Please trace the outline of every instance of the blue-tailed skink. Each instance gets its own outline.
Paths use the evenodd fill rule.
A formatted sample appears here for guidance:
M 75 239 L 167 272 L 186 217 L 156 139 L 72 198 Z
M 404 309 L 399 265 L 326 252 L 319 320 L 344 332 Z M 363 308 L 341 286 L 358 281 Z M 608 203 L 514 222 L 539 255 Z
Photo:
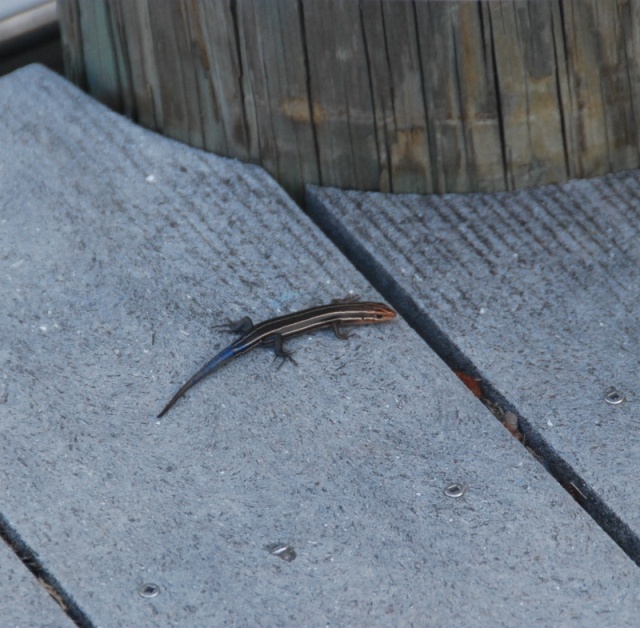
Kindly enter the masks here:
M 317 329 L 331 327 L 338 338 L 348 338 L 341 330 L 342 326 L 385 322 L 395 317 L 397 313 L 385 304 L 372 302 L 359 302 L 345 299 L 326 305 L 318 306 L 267 320 L 254 326 L 250 318 L 246 317 L 237 322 L 228 325 L 230 331 L 242 334 L 239 338 L 217 354 L 189 379 L 176 393 L 159 414 L 158 418 L 163 417 L 184 393 L 211 373 L 217 368 L 231 359 L 246 352 L 259 345 L 273 345 L 277 357 L 294 360 L 283 348 L 283 339 Z

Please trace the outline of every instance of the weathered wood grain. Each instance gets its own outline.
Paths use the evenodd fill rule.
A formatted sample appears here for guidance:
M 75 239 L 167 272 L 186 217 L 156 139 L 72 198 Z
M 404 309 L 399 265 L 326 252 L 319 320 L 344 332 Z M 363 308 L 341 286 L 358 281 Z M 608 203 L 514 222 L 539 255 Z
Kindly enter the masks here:
M 244 56 L 243 93 L 253 140 L 251 156 L 254 161 L 261 164 L 289 189 L 295 188 L 301 180 L 318 180 L 314 132 L 311 123 L 311 108 L 307 95 L 307 76 L 305 66 L 304 43 L 300 27 L 300 9 L 296 3 L 287 2 L 265 3 L 245 3 L 238 4 L 238 26 L 239 44 Z
M 369 0 L 269 0 L 183 0 L 158 4 L 144 0 L 60 0 L 60 11 L 68 77 L 105 103 L 153 129 L 197 147 L 262 165 L 298 199 L 305 183 L 369 190 L 416 193 L 495 191 L 590 176 L 640 166 L 636 121 L 639 116 L 638 71 L 640 0 L 480 0 L 476 2 Z
M 554 41 L 553 26 L 560 19 L 551 2 L 530 2 L 518 5 L 511 3 L 492 4 L 487 7 L 486 15 L 494 51 L 496 90 L 503 130 L 503 154 L 506 182 L 510 189 L 553 180 L 565 179 L 568 175 L 563 147 L 562 121 L 562 106 L 557 87 L 556 47 L 561 41 Z
M 426 192 L 433 188 L 433 174 L 427 129 L 424 124 L 425 94 L 421 82 L 407 79 L 420 74 L 422 61 L 415 21 L 414 6 L 410 3 L 402 3 L 390 9 L 389 4 L 365 3 L 362 7 L 362 21 L 369 60 L 375 131 L 379 168 L 379 187 L 386 189 L 400 188 L 412 189 L 416 192 Z

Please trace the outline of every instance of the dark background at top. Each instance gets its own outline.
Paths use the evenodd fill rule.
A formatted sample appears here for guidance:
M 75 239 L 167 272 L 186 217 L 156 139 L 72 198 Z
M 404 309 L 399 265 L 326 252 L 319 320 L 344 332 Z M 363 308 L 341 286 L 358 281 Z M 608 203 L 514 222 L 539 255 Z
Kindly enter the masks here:
M 0 55 L 0 76 L 5 75 L 19 68 L 32 63 L 39 63 L 58 73 L 63 74 L 63 62 L 61 42 L 59 35 L 58 35 L 32 45 L 10 54 Z

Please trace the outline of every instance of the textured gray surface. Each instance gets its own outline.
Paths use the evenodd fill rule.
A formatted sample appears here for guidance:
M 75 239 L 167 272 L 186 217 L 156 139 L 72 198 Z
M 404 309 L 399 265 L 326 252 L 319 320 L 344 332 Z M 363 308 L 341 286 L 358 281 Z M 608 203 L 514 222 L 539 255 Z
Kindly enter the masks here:
M 74 624 L 22 563 L 4 542 L 0 541 L 0 617 L 2 626 L 9 628 L 39 628 L 72 627 Z
M 420 624 L 476 626 L 574 622 L 589 625 L 632 623 L 640 609 L 640 579 L 637 568 L 473 397 L 403 321 L 357 330 L 347 343 L 322 332 L 290 342 L 300 367 L 273 368 L 271 353 L 259 350 L 235 360 L 189 393 L 161 422 L 154 417 L 179 384 L 228 339 L 211 325 L 244 314 L 264 318 L 354 292 L 366 298 L 377 294 L 262 170 L 207 155 L 146 132 L 98 105 L 56 76 L 36 66 L 0 80 L 0 106 L 7 124 L 0 125 L 0 237 L 2 368 L 0 475 L 3 514 L 81 609 L 98 625 L 397 625 Z M 268 553 L 267 544 L 292 543 L 298 556 L 290 564 Z M 442 491 L 451 482 L 463 482 L 468 491 L 457 500 Z M 137 591 L 148 581 L 160 586 L 159 596 L 144 600 Z
M 611 525 L 613 535 L 618 534 L 637 553 L 640 528 L 640 494 L 637 489 L 640 460 L 640 328 L 637 317 L 640 300 L 640 221 L 638 210 L 640 171 L 631 171 L 595 179 L 494 195 L 390 196 L 313 188 L 309 192 L 314 214 L 349 245 L 351 252 L 387 274 L 386 287 L 414 302 L 479 370 L 482 376 L 510 401 L 557 457 L 567 462 L 604 506 L 608 507 L 624 522 Z M 612 386 L 625 394 L 626 402 L 610 406 L 604 398 Z

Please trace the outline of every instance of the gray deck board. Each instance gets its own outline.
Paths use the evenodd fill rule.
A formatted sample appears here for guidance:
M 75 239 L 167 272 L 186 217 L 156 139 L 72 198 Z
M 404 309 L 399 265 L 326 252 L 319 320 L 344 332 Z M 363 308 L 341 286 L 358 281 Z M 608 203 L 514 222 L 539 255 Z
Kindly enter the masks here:
M 0 239 L 2 366 L 0 468 L 3 514 L 68 596 L 95 625 L 178 626 L 225 625 L 496 625 L 577 623 L 581 625 L 630 624 L 640 609 L 640 577 L 636 566 L 488 413 L 401 318 L 389 324 L 358 329 L 346 343 L 323 332 L 293 340 L 289 345 L 299 364 L 273 368 L 271 353 L 258 350 L 231 363 L 191 391 L 162 421 L 154 417 L 178 386 L 229 339 L 212 325 L 247 314 L 259 320 L 354 292 L 365 298 L 380 298 L 367 282 L 262 170 L 199 152 L 149 133 L 107 110 L 43 68 L 32 67 L 0 80 Z M 287 563 L 265 550 L 272 543 L 291 543 L 298 557 Z M 160 594 L 150 599 L 138 594 L 145 582 L 157 584 Z M 460 499 L 443 494 L 452 481 L 466 486 Z
M 402 195 L 396 196 L 312 188 L 308 191 L 311 211 L 359 262 L 380 275 L 380 283 L 416 314 L 416 324 L 435 344 L 448 345 L 454 360 L 458 351 L 477 369 L 482 379 L 513 405 L 533 440 L 567 477 L 574 477 L 587 505 L 636 560 L 640 560 L 640 494 L 636 488 L 640 465 L 640 325 L 637 318 L 640 299 L 640 171 L 630 171 L 599 178 L 506 193 L 432 196 Z M 627 400 L 615 406 L 604 399 L 612 388 L 621 392 Z
M 75 625 L 46 591 L 5 543 L 0 540 L 0 616 L 3 626 L 14 628 L 51 628 L 66 627 L 70 628 Z

